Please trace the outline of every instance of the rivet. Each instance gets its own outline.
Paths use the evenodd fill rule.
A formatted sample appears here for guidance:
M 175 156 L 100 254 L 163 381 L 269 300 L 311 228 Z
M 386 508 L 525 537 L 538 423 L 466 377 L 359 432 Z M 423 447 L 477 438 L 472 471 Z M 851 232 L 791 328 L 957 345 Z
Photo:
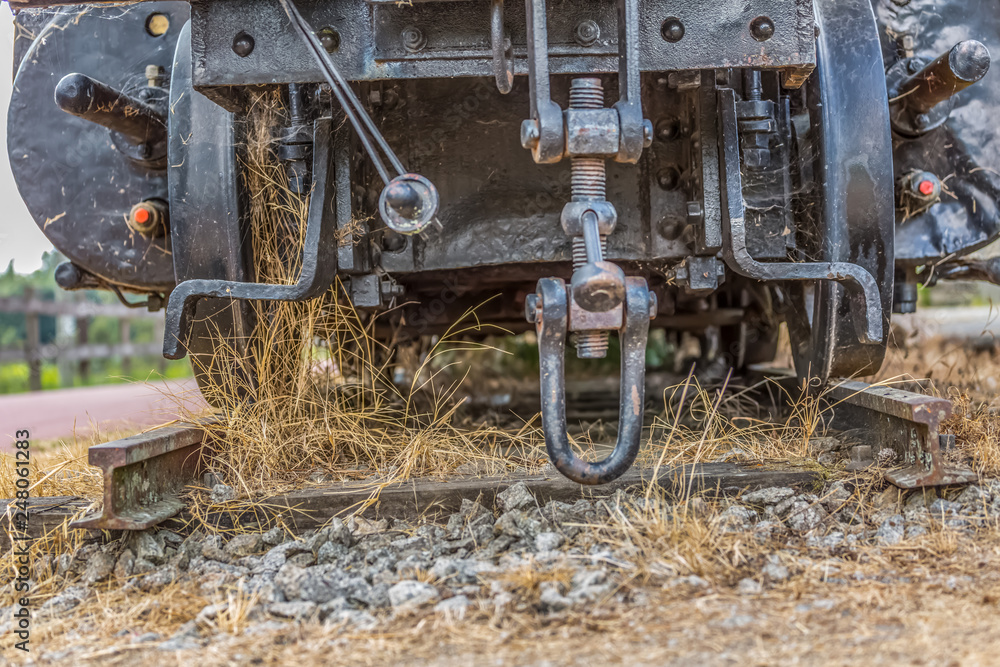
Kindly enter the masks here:
M 677 17 L 669 17 L 661 24 L 661 35 L 664 40 L 671 43 L 679 42 L 683 37 L 685 33 L 685 28 L 682 22 Z
M 767 16 L 758 16 L 751 22 L 750 27 L 751 36 L 758 41 L 765 41 L 771 38 L 774 34 L 775 30 L 775 26 L 772 20 Z
M 232 50 L 240 57 L 244 58 L 250 55 L 253 51 L 255 46 L 255 42 L 252 36 L 246 33 L 241 31 L 234 38 L 232 46 Z

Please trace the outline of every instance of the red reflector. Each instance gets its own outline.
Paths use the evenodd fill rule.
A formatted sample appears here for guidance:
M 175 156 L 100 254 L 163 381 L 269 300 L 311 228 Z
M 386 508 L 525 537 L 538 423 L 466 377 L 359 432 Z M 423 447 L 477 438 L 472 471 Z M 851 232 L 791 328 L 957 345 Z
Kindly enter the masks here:
M 934 191 L 935 187 L 934 183 L 929 180 L 924 180 L 919 183 L 918 188 L 919 191 L 922 195 L 927 196 L 931 195 Z
M 139 207 L 135 210 L 133 216 L 136 223 L 141 224 L 145 224 L 149 221 L 150 217 L 150 213 L 147 209 Z

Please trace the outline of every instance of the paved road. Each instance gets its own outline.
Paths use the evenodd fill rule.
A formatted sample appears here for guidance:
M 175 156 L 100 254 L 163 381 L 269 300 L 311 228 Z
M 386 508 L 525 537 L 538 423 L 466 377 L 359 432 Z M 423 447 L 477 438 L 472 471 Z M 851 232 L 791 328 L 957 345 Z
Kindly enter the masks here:
M 0 451 L 10 451 L 13 435 L 16 430 L 29 429 L 33 442 L 89 435 L 98 427 L 102 430 L 115 426 L 151 426 L 181 417 L 186 410 L 198 411 L 205 407 L 194 380 L 183 380 L 65 389 L 0 396 Z
M 921 308 L 916 313 L 907 315 L 892 315 L 892 325 L 899 327 L 911 335 L 919 335 L 923 340 L 939 336 L 947 338 L 965 339 L 971 341 L 985 341 L 989 339 L 1000 339 L 1000 309 L 996 306 L 976 306 L 978 307 L 932 308 Z

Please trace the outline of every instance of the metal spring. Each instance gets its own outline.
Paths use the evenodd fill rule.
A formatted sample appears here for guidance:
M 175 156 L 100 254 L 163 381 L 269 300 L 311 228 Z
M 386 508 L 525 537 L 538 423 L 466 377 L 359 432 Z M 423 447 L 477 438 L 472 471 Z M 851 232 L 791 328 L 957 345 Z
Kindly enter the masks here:
M 573 337 L 573 342 L 578 358 L 602 358 L 606 357 L 609 344 L 609 333 L 605 331 L 584 331 L 576 333 Z M 573 237 L 572 253 L 574 270 L 587 262 L 585 243 L 583 237 Z M 601 235 L 602 255 L 607 255 L 607 235 Z
M 572 79 L 569 96 L 569 107 L 575 109 L 600 109 L 605 107 L 604 93 L 601 78 L 584 77 Z
M 571 159 L 571 192 L 573 201 L 594 200 L 604 200 L 606 193 L 606 166 L 603 158 L 575 157 Z
M 575 337 L 575 345 L 577 357 L 582 359 L 597 358 L 606 358 L 609 345 L 609 333 L 606 331 L 587 331 L 585 332 L 578 332 Z
M 578 268 L 587 262 L 585 242 L 583 237 L 573 237 L 572 242 L 572 258 L 574 270 Z M 602 256 L 602 260 L 607 254 L 607 235 L 601 234 Z

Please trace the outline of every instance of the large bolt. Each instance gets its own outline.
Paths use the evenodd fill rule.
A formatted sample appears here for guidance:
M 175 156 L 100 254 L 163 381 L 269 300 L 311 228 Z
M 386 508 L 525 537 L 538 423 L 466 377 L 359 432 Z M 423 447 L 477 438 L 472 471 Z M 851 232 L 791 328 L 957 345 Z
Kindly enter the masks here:
M 654 137 L 654 130 L 652 122 L 648 119 L 643 119 L 642 127 L 643 129 L 643 139 L 644 147 L 648 148 L 652 144 Z
M 340 45 L 340 36 L 337 31 L 330 27 L 323 27 L 317 34 L 324 49 L 329 53 L 337 51 Z
M 600 38 L 600 27 L 595 21 L 588 19 L 580 22 L 576 27 L 574 38 L 580 46 L 588 47 L 594 44 Z
M 685 33 L 685 28 L 682 22 L 677 17 L 670 17 L 665 19 L 661 26 L 661 37 L 666 41 L 672 43 L 679 42 L 683 37 Z
M 538 294 L 533 293 L 528 295 L 527 296 L 525 302 L 525 314 L 526 320 L 530 323 L 536 323 L 538 319 L 538 313 L 540 301 Z
M 414 26 L 408 26 L 403 30 L 401 35 L 404 47 L 408 52 L 413 53 L 421 51 L 426 45 L 426 38 L 423 32 L 418 28 Z
M 604 201 L 606 197 L 606 166 L 604 158 L 572 157 L 571 162 L 571 198 L 573 202 L 588 201 Z M 578 303 L 587 300 L 583 293 L 593 286 L 600 293 L 597 300 L 613 300 L 616 293 L 607 291 L 607 281 L 614 282 L 616 277 L 624 287 L 624 275 L 615 276 L 605 270 L 600 270 L 595 274 L 577 273 L 588 261 L 585 238 L 578 236 L 573 238 L 574 279 L 572 289 Z M 600 78 L 582 77 L 573 80 L 570 87 L 569 105 L 571 109 L 604 109 L 604 91 Z M 609 343 L 608 331 L 580 331 L 575 338 L 578 358 L 602 358 L 606 356 Z M 607 239 L 602 235 L 600 239 L 602 252 L 599 260 L 603 260 L 603 247 Z M 588 280 L 598 279 L 596 285 L 590 285 Z M 588 289 L 579 290 L 585 283 Z M 613 265 L 609 265 L 621 273 L 620 269 Z

